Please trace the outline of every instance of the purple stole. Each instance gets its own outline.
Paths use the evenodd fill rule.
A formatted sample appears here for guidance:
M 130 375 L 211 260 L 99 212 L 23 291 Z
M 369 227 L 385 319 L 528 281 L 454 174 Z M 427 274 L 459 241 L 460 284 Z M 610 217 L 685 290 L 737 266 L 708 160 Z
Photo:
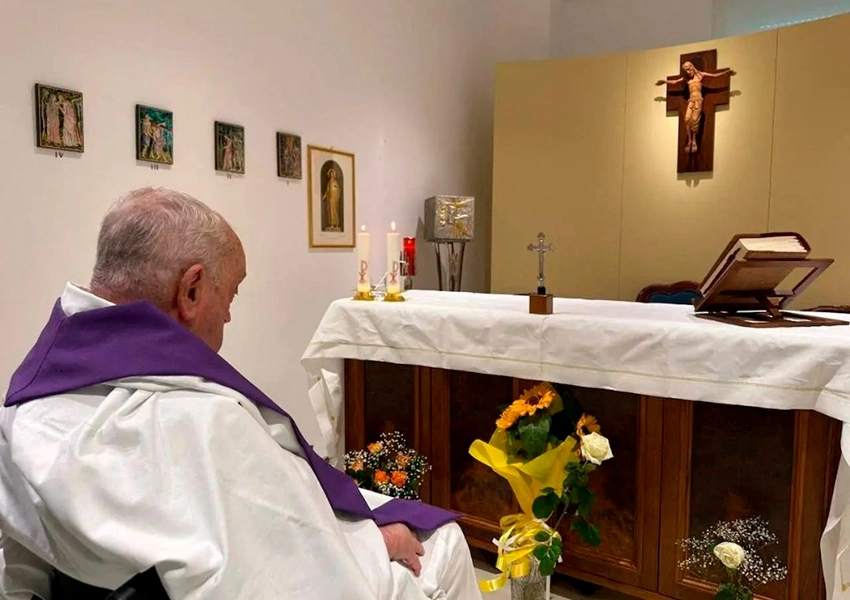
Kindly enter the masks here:
M 136 302 L 91 310 L 66 317 L 58 300 L 50 318 L 36 343 L 12 377 L 4 406 L 12 406 L 128 377 L 161 376 L 198 376 L 239 392 L 258 405 L 266 407 L 284 416 L 290 416 L 200 339 L 150 303 Z M 374 520 L 378 526 L 399 522 L 418 530 L 433 530 L 458 518 L 458 514 L 416 501 L 395 499 L 374 510 L 370 509 L 353 480 L 323 460 L 306 441 L 294 421 L 290 418 L 297 439 L 330 504 L 335 511 L 356 518 Z

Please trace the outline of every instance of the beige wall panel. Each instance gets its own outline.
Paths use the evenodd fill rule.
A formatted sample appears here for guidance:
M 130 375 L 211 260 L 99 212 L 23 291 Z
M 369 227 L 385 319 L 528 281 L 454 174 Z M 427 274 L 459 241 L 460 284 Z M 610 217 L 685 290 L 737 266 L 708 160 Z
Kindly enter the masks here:
M 848 195 L 848 175 L 850 171 L 850 128 L 846 119 L 850 85 L 850 62 L 846 58 L 850 40 L 850 17 L 845 16 L 782 30 L 779 34 L 776 107 L 770 216 L 770 227 L 775 230 L 799 231 L 812 244 L 812 257 L 833 257 L 837 262 L 793 305 L 800 308 L 821 304 L 850 304 L 850 199 Z
M 773 31 L 749 36 L 630 54 L 628 62 L 628 74 L 622 222 L 622 247 L 619 298 L 633 301 L 641 287 L 653 283 L 667 283 L 684 279 L 701 280 L 732 235 L 743 232 L 761 232 L 767 228 L 770 176 L 777 33 Z M 676 171 L 677 117 L 667 115 L 663 97 L 665 88 L 655 86 L 654 82 L 678 71 L 680 54 L 715 48 L 718 54 L 718 68 L 731 67 L 739 73 L 732 78 L 732 95 L 728 109 L 718 111 L 716 122 L 714 172 L 709 174 L 678 175 Z
M 499 66 L 497 72 L 494 144 L 494 191 L 491 290 L 500 293 L 532 292 L 536 286 L 537 256 L 525 249 L 542 229 L 556 248 L 547 258 L 547 283 L 549 291 L 560 296 L 595 298 L 616 298 L 618 273 L 620 204 L 622 190 L 626 55 L 618 55 L 588 59 L 547 61 Z

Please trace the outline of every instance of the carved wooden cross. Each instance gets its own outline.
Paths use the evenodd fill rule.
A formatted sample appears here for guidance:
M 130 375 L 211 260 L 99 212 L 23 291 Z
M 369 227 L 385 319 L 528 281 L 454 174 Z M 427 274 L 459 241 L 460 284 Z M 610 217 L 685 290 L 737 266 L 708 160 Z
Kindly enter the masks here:
M 710 50 L 680 55 L 680 74 L 658 82 L 667 85 L 666 107 L 668 112 L 677 112 L 679 117 L 678 155 L 677 173 L 713 171 L 715 119 L 715 111 L 717 107 L 729 104 L 730 76 L 736 74 L 730 68 L 717 69 L 717 50 Z M 703 75 L 701 82 L 692 81 L 693 77 L 683 68 L 687 62 Z M 699 111 L 699 120 L 686 121 L 686 116 L 694 115 L 694 109 Z M 687 112 L 692 99 L 695 100 L 691 113 Z M 699 95 L 703 96 L 701 106 L 697 106 Z

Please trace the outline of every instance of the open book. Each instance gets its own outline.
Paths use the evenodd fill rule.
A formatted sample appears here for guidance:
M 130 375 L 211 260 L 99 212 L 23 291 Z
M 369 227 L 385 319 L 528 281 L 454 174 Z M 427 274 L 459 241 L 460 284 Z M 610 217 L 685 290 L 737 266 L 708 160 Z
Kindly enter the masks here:
M 704 297 L 736 260 L 745 259 L 786 259 L 805 258 L 810 253 L 810 248 L 801 235 L 794 233 L 768 233 L 764 234 L 743 234 L 734 237 L 700 286 L 699 291 Z M 781 277 L 778 283 L 788 275 L 789 271 Z
M 801 235 L 794 233 L 769 233 L 757 235 L 737 235 L 730 242 L 700 286 L 701 297 L 695 301 L 694 306 L 697 317 L 749 327 L 785 327 L 835 325 L 848 325 L 847 321 L 787 312 L 782 310 L 811 284 L 827 268 L 833 263 L 833 259 L 812 259 L 808 257 L 810 246 Z

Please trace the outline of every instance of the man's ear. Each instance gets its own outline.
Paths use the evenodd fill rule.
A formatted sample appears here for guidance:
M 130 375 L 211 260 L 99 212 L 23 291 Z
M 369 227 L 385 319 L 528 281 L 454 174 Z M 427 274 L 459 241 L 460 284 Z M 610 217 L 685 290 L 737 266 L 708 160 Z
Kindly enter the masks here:
M 177 296 L 177 308 L 179 320 L 189 323 L 194 321 L 197 315 L 198 308 L 200 304 L 202 291 L 207 277 L 207 272 L 203 264 L 194 264 L 185 271 L 178 283 Z

